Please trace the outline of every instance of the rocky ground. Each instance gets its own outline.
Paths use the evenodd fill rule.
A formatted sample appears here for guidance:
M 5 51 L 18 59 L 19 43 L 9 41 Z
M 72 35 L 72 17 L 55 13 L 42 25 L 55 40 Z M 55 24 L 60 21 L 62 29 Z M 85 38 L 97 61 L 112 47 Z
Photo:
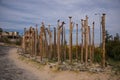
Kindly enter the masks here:
M 0 80 L 120 80 L 120 78 L 119 73 L 116 73 L 116 71 L 112 70 L 111 66 L 109 66 L 106 68 L 104 70 L 99 67 L 99 65 L 93 65 L 93 67 L 84 68 L 81 64 L 76 63 L 72 64 L 72 66 L 67 63 L 68 62 L 63 62 L 63 64 L 59 65 L 58 65 L 55 63 L 49 63 L 41 64 L 32 60 L 29 58 L 22 56 L 17 53 L 17 48 L 14 47 L 0 46 Z
M 33 76 L 32 73 L 28 72 L 30 71 L 27 71 L 24 69 L 19 68 L 15 63 L 14 65 L 14 63 L 9 57 L 9 53 L 10 55 L 9 51 L 15 47 L 10 47 L 0 46 L 0 80 L 38 80 L 36 76 L 35 78 L 34 74 Z

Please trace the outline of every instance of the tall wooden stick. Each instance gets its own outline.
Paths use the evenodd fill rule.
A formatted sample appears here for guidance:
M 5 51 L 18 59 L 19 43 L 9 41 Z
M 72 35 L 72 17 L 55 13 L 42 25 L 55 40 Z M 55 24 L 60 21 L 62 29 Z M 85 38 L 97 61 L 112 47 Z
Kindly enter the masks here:
M 36 24 L 35 36 L 35 58 L 37 55 L 37 49 L 38 37 L 38 31 L 37 26 Z
M 58 59 L 58 63 L 60 63 L 60 37 L 59 24 L 59 19 L 58 21 L 57 24 L 58 22 L 57 33 L 57 51 L 58 57 L 57 55 Z
M 50 50 L 49 57 L 51 60 L 52 54 L 52 32 L 50 30 L 50 25 L 48 25 L 49 27 L 49 31 L 46 27 L 46 29 L 49 35 L 49 42 Z
M 63 43 L 63 26 L 61 29 L 61 56 L 62 62 L 64 58 L 63 59 L 64 54 L 64 50 Z
M 69 23 L 70 21 L 69 27 L 70 25 L 69 37 L 69 58 L 71 64 L 72 62 L 72 34 L 73 24 L 71 20 L 72 17 L 69 17 Z
M 22 46 L 21 44 L 22 48 L 23 49 L 25 50 L 25 35 L 23 35 L 22 38 Z
M 39 37 L 40 41 L 40 59 L 42 62 L 43 52 L 43 35 L 40 31 L 40 39 Z
M 76 24 L 76 58 L 78 62 L 78 24 Z
M 105 65 L 105 34 L 106 36 L 105 31 L 105 14 L 103 14 L 102 17 L 102 23 L 101 21 L 102 25 L 102 59 L 103 57 L 102 62 L 102 66 L 104 69 Z
M 48 45 L 46 33 L 44 23 L 42 21 L 42 31 L 44 34 L 45 41 L 44 39 L 45 46 L 44 48 L 45 56 L 46 57 L 48 57 L 47 53 L 48 51 Z
M 83 30 L 84 26 L 83 23 L 83 19 L 81 19 L 81 27 L 82 25 L 81 30 L 81 63 L 83 63 L 83 39 L 84 35 L 83 37 L 84 33 Z
M 48 40 L 49 50 L 48 50 L 50 53 L 48 54 L 51 54 L 51 49 L 50 45 L 51 47 L 51 43 L 50 39 L 51 41 L 50 29 L 50 25 L 48 25 L 48 28 L 46 28 L 48 35 Z
M 32 36 L 33 38 L 32 33 L 32 28 L 31 26 L 29 32 L 30 30 L 30 54 L 31 56 L 33 51 L 31 50 L 33 50 L 32 47 L 33 47 L 32 42 Z
M 90 26 L 88 26 L 89 36 L 89 54 L 90 62 L 90 66 L 92 64 L 92 60 L 91 49 L 91 35 Z
M 94 23 L 93 21 L 92 32 L 92 63 L 94 60 Z
M 63 30 L 64 30 L 64 60 L 66 60 L 66 51 L 67 47 L 66 42 L 66 37 L 65 26 Z
M 88 17 L 86 15 L 85 26 L 85 32 L 86 30 L 85 35 L 86 35 L 85 38 L 86 38 L 85 43 L 86 44 L 85 51 L 86 51 L 85 54 L 85 66 L 87 66 L 88 56 Z
M 26 28 L 24 28 L 24 32 L 23 39 L 23 48 L 25 51 L 26 53 L 26 48 L 25 45 L 26 47 L 26 43 L 25 36 L 26 38 L 25 32 L 26 34 Z
M 32 28 L 32 52 L 31 56 L 33 56 L 35 53 L 35 30 L 36 29 Z
M 56 28 L 54 26 L 54 58 L 56 58 L 56 48 L 57 50 L 56 45 Z

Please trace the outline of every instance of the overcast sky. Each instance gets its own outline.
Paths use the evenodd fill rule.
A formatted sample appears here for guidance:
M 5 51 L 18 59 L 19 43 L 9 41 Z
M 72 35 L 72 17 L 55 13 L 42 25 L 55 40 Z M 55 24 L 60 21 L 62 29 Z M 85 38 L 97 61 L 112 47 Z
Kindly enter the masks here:
M 79 24 L 79 30 L 81 26 L 80 23 L 81 18 L 82 19 L 85 19 L 85 16 L 88 15 L 89 19 L 89 25 L 92 26 L 92 22 L 95 21 L 95 30 L 96 42 L 99 42 L 99 30 L 100 16 L 103 14 L 101 13 L 106 13 L 106 31 L 107 29 L 109 33 L 114 35 L 115 33 L 119 33 L 120 35 L 120 0 L 0 0 L 0 27 L 7 29 L 12 29 L 21 30 L 25 27 L 29 28 L 31 26 L 35 26 L 37 23 L 39 27 L 40 26 L 42 21 L 43 22 L 47 25 L 49 24 L 54 26 L 50 26 L 52 27 L 56 27 L 57 21 L 59 18 L 61 21 L 65 21 L 66 25 L 66 29 L 69 29 L 68 23 L 69 21 L 68 16 L 72 16 L 74 22 Z M 75 32 L 73 32 L 73 36 L 75 36 Z M 95 13 L 98 13 L 99 15 L 95 15 Z

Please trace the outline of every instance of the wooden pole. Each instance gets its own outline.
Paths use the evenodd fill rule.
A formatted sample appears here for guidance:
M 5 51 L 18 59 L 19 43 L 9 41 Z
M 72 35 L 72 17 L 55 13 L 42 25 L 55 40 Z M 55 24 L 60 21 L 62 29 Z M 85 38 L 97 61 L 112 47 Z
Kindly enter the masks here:
M 58 59 L 58 63 L 62 62 L 61 61 L 60 54 L 60 32 L 59 25 L 60 27 L 59 23 L 59 19 L 58 21 L 58 25 L 57 34 L 57 49 Z
M 48 46 L 49 56 L 50 58 L 51 52 L 51 47 L 50 49 L 51 43 L 50 39 L 51 41 L 50 37 L 51 39 L 50 34 L 50 25 L 48 25 L 48 28 L 46 28 L 48 35 Z
M 42 62 L 43 50 L 43 41 L 42 36 L 43 38 L 41 31 L 40 33 L 40 37 L 39 35 L 40 39 L 39 37 L 40 41 L 40 59 Z
M 42 52 L 42 56 L 45 57 L 46 57 L 45 52 L 45 47 L 44 34 L 44 30 L 43 23 L 40 29 L 40 36 L 42 45 L 40 46 L 42 46 L 41 50 Z
M 22 38 L 22 49 L 26 50 L 25 49 L 25 35 L 23 35 Z
M 69 23 L 70 21 L 69 27 L 70 25 L 69 37 L 69 60 L 71 64 L 72 62 L 72 34 L 73 24 L 71 20 L 72 17 L 69 17 Z
M 56 28 L 54 26 L 54 58 L 56 58 L 56 48 L 57 50 L 56 45 Z
M 83 48 L 84 50 L 83 45 L 83 39 L 84 35 L 83 30 L 84 26 L 83 19 L 81 19 L 81 26 L 82 24 L 81 31 L 81 63 L 83 63 Z
M 49 29 L 46 28 L 47 31 L 49 35 L 49 45 L 50 49 L 49 56 L 50 60 L 52 57 L 52 32 L 50 30 L 50 25 L 48 25 L 49 27 Z
M 103 57 L 102 62 L 102 66 L 104 69 L 105 65 L 105 35 L 106 37 L 105 28 L 105 14 L 103 14 L 102 17 L 102 23 L 101 21 L 102 25 L 102 59 Z
M 64 58 L 63 59 L 64 54 L 64 50 L 63 43 L 63 27 L 61 27 L 61 56 L 62 62 Z
M 51 60 L 53 56 L 53 52 L 51 51 L 53 51 L 52 44 L 52 30 L 51 32 L 49 28 L 50 34 L 50 50 L 51 54 L 50 58 Z
M 44 46 L 45 57 L 48 57 L 47 53 L 48 51 L 48 45 L 46 33 L 44 23 L 42 21 L 42 27 L 44 35 L 44 37 L 45 41 L 44 39 L 45 46 L 44 44 L 45 48 Z
M 58 55 L 58 63 L 62 62 L 61 61 L 61 56 L 60 51 L 61 53 L 60 44 L 60 34 L 62 31 L 62 29 L 61 29 L 65 23 L 63 21 L 62 23 L 59 27 L 59 20 L 58 22 L 58 28 L 57 39 L 57 43 Z
M 85 26 L 85 36 L 86 34 L 85 39 L 86 37 L 85 44 L 86 44 L 85 51 L 86 51 L 85 54 L 85 66 L 87 66 L 88 58 L 88 17 L 86 15 Z
M 92 64 L 92 60 L 91 49 L 91 35 L 90 26 L 88 26 L 89 36 L 89 54 L 90 62 L 90 66 Z
M 36 24 L 35 36 L 35 59 L 37 55 L 37 48 L 38 36 L 38 31 L 37 26 Z
M 32 34 L 33 40 L 33 52 L 32 56 L 36 55 L 35 54 L 35 29 L 33 27 L 33 36 Z
M 66 60 L 66 51 L 67 47 L 66 42 L 66 35 L 65 26 L 63 30 L 64 30 L 64 60 Z
M 76 58 L 78 62 L 78 24 L 76 24 Z
M 92 63 L 94 60 L 94 23 L 93 21 L 92 32 Z
M 25 51 L 26 53 L 26 38 L 25 40 L 26 34 L 25 35 L 26 31 L 26 28 L 24 28 L 24 32 L 23 41 L 23 48 Z
M 30 30 L 30 55 L 32 55 L 32 46 L 33 48 L 32 41 L 32 36 L 33 38 L 32 33 L 32 28 L 31 26 L 29 32 Z
M 43 31 L 43 27 L 41 27 L 40 30 L 40 52 L 41 62 L 43 57 L 44 51 L 44 45 L 43 34 L 44 34 Z

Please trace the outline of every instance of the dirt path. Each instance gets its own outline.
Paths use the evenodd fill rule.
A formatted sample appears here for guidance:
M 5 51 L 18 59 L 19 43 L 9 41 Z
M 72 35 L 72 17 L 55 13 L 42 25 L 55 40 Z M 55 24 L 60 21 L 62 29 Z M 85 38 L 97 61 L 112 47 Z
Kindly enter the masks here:
M 10 53 L 11 55 L 10 50 L 15 48 L 11 47 L 0 46 L 0 80 L 40 80 L 38 78 L 29 71 L 22 68 L 19 68 L 14 62 L 14 61 L 9 58 Z
M 64 71 L 59 71 L 55 72 L 51 71 L 47 65 L 45 65 L 42 69 L 42 70 L 37 69 L 34 65 L 35 64 L 31 64 L 27 63 L 27 65 L 23 60 L 22 62 L 19 58 L 18 60 L 19 55 L 17 53 L 17 49 L 14 47 L 10 47 L 0 46 L 0 80 L 119 80 L 120 77 L 117 76 L 113 74 L 112 75 L 110 71 L 109 71 L 101 73 L 94 73 L 84 72 L 80 72 Z

